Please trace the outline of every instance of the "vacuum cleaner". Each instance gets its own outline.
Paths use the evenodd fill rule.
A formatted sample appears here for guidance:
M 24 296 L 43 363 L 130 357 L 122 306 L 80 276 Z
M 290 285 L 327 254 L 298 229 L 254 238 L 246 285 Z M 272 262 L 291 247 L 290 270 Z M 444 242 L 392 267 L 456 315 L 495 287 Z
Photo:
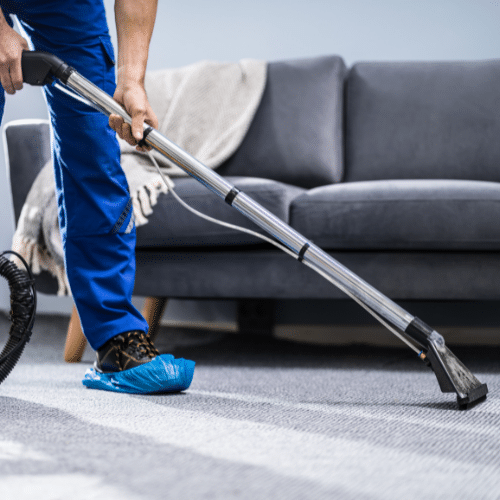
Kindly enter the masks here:
M 459 408 L 467 408 L 486 399 L 488 391 L 487 385 L 480 382 L 448 348 L 443 337 L 420 319 L 412 315 L 373 287 L 317 246 L 274 215 L 215 172 L 204 165 L 149 125 L 144 124 L 144 135 L 140 145 L 148 145 L 160 153 L 272 236 L 271 242 L 319 274 L 340 289 L 369 312 L 381 323 L 416 352 L 420 360 L 433 370 L 437 378 L 441 391 L 445 393 L 456 393 Z M 107 115 L 115 114 L 123 118 L 126 123 L 131 124 L 131 117 L 114 99 L 80 74 L 73 68 L 52 54 L 43 52 L 26 51 L 22 59 L 23 81 L 32 85 L 58 85 L 74 96 Z M 164 182 L 168 182 L 158 168 Z

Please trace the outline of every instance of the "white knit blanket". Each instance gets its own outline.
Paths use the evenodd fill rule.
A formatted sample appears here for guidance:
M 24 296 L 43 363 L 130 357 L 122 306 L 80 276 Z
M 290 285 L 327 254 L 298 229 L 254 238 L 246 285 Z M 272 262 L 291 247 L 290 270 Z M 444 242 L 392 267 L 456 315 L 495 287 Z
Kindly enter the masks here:
M 232 155 L 240 145 L 249 127 L 261 100 L 266 81 L 267 65 L 265 61 L 243 60 L 237 63 L 224 63 L 204 61 L 181 68 L 147 73 L 145 84 L 148 98 L 159 120 L 159 131 L 210 168 L 216 168 Z M 23 207 L 13 239 L 12 249 L 21 254 L 25 258 L 35 274 L 47 269 L 58 281 L 58 295 L 71 294 L 64 267 L 64 258 L 57 217 L 57 206 L 52 162 L 48 162 L 41 171 L 34 182 Z M 119 139 L 121 151 L 121 163 L 125 173 L 133 202 L 133 208 L 137 227 L 146 224 L 157 202 L 159 194 L 168 191 L 146 155 L 136 152 L 134 148 Z M 171 176 L 187 175 L 178 167 L 158 153 L 153 152 L 164 173 Z

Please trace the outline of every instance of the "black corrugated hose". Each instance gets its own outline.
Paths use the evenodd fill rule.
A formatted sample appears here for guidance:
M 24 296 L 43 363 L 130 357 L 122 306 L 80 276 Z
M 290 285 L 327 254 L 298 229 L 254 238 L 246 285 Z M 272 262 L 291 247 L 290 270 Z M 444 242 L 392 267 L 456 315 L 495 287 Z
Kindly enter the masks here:
M 6 278 L 9 284 L 10 292 L 11 309 L 10 313 L 11 327 L 9 333 L 9 338 L 4 348 L 0 354 L 0 383 L 2 383 L 12 370 L 18 361 L 23 351 L 26 344 L 30 339 L 34 322 L 36 310 L 36 293 L 33 276 L 29 267 L 25 260 L 17 253 L 11 251 L 7 251 L 0 254 L 0 275 Z M 15 263 L 5 257 L 5 254 L 12 254 L 17 256 L 23 263 L 27 272 L 20 270 Z

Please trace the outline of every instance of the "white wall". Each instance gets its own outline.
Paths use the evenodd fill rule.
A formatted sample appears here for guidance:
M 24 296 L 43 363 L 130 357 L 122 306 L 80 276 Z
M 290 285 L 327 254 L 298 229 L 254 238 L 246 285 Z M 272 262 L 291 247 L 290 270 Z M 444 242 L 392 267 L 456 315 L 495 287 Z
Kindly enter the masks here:
M 151 66 L 180 65 L 200 59 L 236 60 L 242 57 L 252 57 L 272 60 L 335 53 L 342 55 L 348 64 L 361 60 L 434 59 L 465 59 L 498 57 L 500 49 L 500 8 L 499 1 L 479 0 L 255 0 L 248 1 L 222 0 L 185 0 L 181 2 L 159 0 L 159 26 L 154 35 Z
M 184 65 L 201 59 L 236 60 L 246 57 L 275 60 L 336 53 L 343 56 L 348 65 L 361 60 L 446 60 L 500 58 L 500 1 L 494 0 L 242 0 L 159 0 L 157 23 L 150 50 L 149 69 Z M 8 96 L 3 123 L 20 118 L 46 118 L 44 101 L 38 88 L 26 88 L 14 97 Z M 0 145 L 0 245 L 0 250 L 9 249 L 13 230 L 10 195 L 4 165 L 3 145 Z M 70 302 L 59 298 L 40 296 L 40 311 L 68 311 Z M 10 307 L 6 282 L 0 283 L 0 309 L 6 310 Z M 108 13 L 112 35 L 115 40 L 113 0 L 104 0 Z

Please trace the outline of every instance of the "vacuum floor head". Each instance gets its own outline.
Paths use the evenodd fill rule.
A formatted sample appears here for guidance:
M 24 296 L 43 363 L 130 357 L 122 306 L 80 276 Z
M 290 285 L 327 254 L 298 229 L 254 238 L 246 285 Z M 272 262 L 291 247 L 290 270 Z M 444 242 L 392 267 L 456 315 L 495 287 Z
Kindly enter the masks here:
M 465 409 L 485 399 L 488 392 L 487 385 L 479 381 L 451 351 L 443 343 L 439 343 L 435 341 L 430 341 L 428 345 L 428 349 L 426 353 L 426 360 L 435 373 L 442 392 L 456 392 L 459 407 Z
M 420 357 L 426 364 L 432 368 L 437 378 L 442 392 L 456 392 L 457 396 L 457 402 L 460 408 L 466 408 L 485 399 L 488 392 L 487 385 L 480 382 L 454 354 L 446 347 L 444 338 L 437 332 L 418 318 L 414 318 L 405 330 L 405 334 L 423 348 Z

